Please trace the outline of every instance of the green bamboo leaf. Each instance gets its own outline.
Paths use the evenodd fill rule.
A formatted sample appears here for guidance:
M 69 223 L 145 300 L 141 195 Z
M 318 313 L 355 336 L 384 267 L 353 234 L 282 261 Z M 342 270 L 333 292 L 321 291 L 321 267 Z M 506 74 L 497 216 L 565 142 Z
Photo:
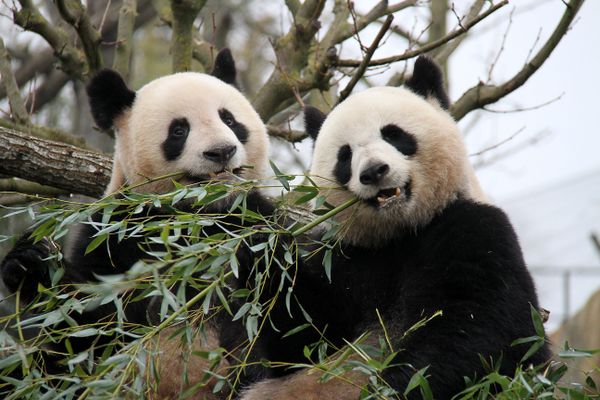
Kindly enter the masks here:
M 85 254 L 86 255 L 91 252 L 104 242 L 105 242 L 109 235 L 107 234 L 102 234 L 102 235 L 95 237 L 86 248 L 84 255 Z

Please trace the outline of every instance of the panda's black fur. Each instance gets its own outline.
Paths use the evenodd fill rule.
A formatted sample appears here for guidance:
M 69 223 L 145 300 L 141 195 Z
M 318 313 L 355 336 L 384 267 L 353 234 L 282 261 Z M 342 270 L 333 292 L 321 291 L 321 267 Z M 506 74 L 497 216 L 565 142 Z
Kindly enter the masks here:
M 498 208 L 457 192 L 425 224 L 399 227 L 378 244 L 359 240 L 346 241 L 343 236 L 334 249 L 331 265 L 331 283 L 324 270 L 322 257 L 311 257 L 293 271 L 293 293 L 314 324 L 334 346 L 342 346 L 366 332 L 383 338 L 382 321 L 393 349 L 399 352 L 381 377 L 400 393 L 404 392 L 413 374 L 424 367 L 435 399 L 449 399 L 465 388 L 465 378 L 478 378 L 489 373 L 481 360 L 492 360 L 502 374 L 512 375 L 532 343 L 511 345 L 517 339 L 536 336 L 531 310 L 539 307 L 534 284 L 525 264 L 517 237 L 506 214 Z M 249 388 L 242 396 L 242 400 L 307 398 L 357 399 L 361 388 L 343 384 L 335 378 L 318 384 L 319 371 L 300 371 L 284 377 L 263 381 Z M 448 105 L 439 70 L 429 59 L 421 58 L 417 62 L 410 89 L 445 109 Z M 265 350 L 267 360 L 302 362 L 304 346 L 319 339 L 319 334 L 310 328 L 286 338 L 274 337 Z M 329 146 L 324 152 L 337 160 L 334 171 L 326 171 L 345 188 L 352 172 L 350 161 L 352 153 L 341 155 Z M 292 319 L 284 306 L 273 310 L 270 318 L 282 333 L 305 322 L 299 307 L 292 309 Z M 308 110 L 306 124 L 310 135 L 317 138 L 322 125 L 318 111 Z M 550 359 L 549 347 L 543 344 L 524 364 L 540 365 Z M 413 325 L 438 313 L 442 312 L 416 331 L 404 336 Z M 358 222 L 350 222 L 367 237 L 376 236 L 379 232 L 370 232 Z M 340 150 L 345 146 L 342 140 L 350 140 L 347 133 L 340 132 Z M 409 399 L 422 398 L 417 389 L 408 394 Z M 369 385 L 365 377 L 357 386 Z M 410 200 L 410 188 L 405 197 Z

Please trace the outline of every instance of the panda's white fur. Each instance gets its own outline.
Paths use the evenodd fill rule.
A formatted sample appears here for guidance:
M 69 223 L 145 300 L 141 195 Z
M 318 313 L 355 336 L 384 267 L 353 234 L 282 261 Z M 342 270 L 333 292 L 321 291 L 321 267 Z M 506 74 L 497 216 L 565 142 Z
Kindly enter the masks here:
M 434 100 L 428 100 L 402 87 L 380 87 L 369 89 L 351 96 L 332 111 L 323 124 L 316 140 L 311 170 L 316 182 L 324 191 L 327 201 L 336 206 L 356 196 L 361 200 L 375 199 L 381 189 L 399 188 L 398 196 L 393 196 L 377 208 L 362 201 L 340 213 L 335 219 L 344 222 L 343 238 L 350 243 L 371 246 L 384 245 L 389 237 L 401 227 L 417 227 L 430 221 L 432 217 L 454 197 L 458 195 L 481 200 L 485 199 L 469 164 L 462 138 L 454 121 Z M 406 156 L 383 139 L 380 129 L 389 124 L 396 125 L 415 137 L 419 147 L 415 155 Z M 351 177 L 345 188 L 340 188 L 333 173 L 337 159 L 331 155 L 343 144 L 349 144 L 352 150 Z M 360 172 L 376 161 L 384 161 L 391 168 L 382 181 L 376 185 L 360 183 Z M 407 183 L 410 187 L 411 195 L 407 198 L 405 190 Z
M 222 167 L 202 157 L 203 151 L 219 145 L 235 145 L 237 150 L 226 168 L 230 170 L 248 165 L 253 166 L 243 170 L 242 176 L 252 179 L 264 176 L 267 165 L 269 144 L 265 126 L 256 112 L 240 92 L 230 85 L 210 75 L 191 72 L 183 72 L 159 78 L 147 84 L 137 91 L 133 106 L 116 119 L 115 126 L 117 130 L 114 160 L 114 169 L 111 181 L 106 190 L 107 194 L 117 191 L 120 187 L 140 184 L 148 179 L 179 172 L 201 175 L 219 171 Z M 162 157 L 161 145 L 167 134 L 169 125 L 173 119 L 184 117 L 188 120 L 191 128 L 182 154 L 176 160 L 168 161 Z M 228 126 L 220 119 L 218 111 L 223 108 L 228 109 L 248 130 L 248 141 L 243 145 Z M 135 190 L 158 193 L 172 189 L 170 178 L 145 184 Z

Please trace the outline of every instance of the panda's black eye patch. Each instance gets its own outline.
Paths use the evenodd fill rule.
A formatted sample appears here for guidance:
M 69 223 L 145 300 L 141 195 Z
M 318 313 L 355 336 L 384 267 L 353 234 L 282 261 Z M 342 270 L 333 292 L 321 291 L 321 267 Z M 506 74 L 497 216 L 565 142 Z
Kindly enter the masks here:
M 172 161 L 178 158 L 183 151 L 190 129 L 190 124 L 186 118 L 177 118 L 172 120 L 169 126 L 167 138 L 165 140 L 162 144 L 163 153 L 167 161 Z
M 218 110 L 219 116 L 223 123 L 229 127 L 234 133 L 238 139 L 242 143 L 246 143 L 248 139 L 248 131 L 246 127 L 242 124 L 236 120 L 232 113 L 228 110 L 224 108 Z
M 333 173 L 336 179 L 340 184 L 344 185 L 350 180 L 351 176 L 351 169 L 352 151 L 349 145 L 347 144 L 339 148 L 337 156 L 337 161 Z
M 390 124 L 381 128 L 381 132 L 383 139 L 389 143 L 393 146 L 399 151 L 405 155 L 409 156 L 415 154 L 417 150 L 417 144 L 416 140 L 413 135 L 405 131 L 401 128 L 394 124 Z

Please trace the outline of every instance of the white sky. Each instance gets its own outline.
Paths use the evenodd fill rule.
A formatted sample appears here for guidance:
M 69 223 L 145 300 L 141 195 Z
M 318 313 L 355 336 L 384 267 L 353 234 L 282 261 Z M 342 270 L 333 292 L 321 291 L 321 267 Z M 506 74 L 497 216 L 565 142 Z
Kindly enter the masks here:
M 483 113 L 476 127 L 467 137 L 469 149 L 473 153 L 497 143 L 523 129 L 514 139 L 497 149 L 498 153 L 513 148 L 542 132 L 548 132 L 536 145 L 521 147 L 522 150 L 488 167 L 478 169 L 478 175 L 487 193 L 500 203 L 505 199 L 517 197 L 537 188 L 558 184 L 566 179 L 596 169 L 600 174 L 600 135 L 596 118 L 600 107 L 598 96 L 600 89 L 600 60 L 599 31 L 600 1 L 589 0 L 582 6 L 577 21 L 546 62 L 526 84 L 497 105 L 490 105 L 489 108 L 500 110 L 537 106 L 564 94 L 560 100 L 536 110 L 507 114 Z M 503 53 L 496 67 L 494 75 L 496 82 L 502 82 L 520 69 L 541 27 L 541 37 L 536 51 L 551 33 L 565 7 L 561 0 L 546 1 L 529 12 L 521 13 L 516 9 Z M 450 64 L 451 96 L 455 100 L 467 88 L 473 86 L 479 78 L 486 80 L 490 58 L 500 47 L 511 5 L 499 11 L 495 23 L 484 22 L 482 29 L 494 28 L 480 35 L 474 32 L 473 39 L 461 46 L 452 59 Z M 469 121 L 462 121 L 463 127 Z

